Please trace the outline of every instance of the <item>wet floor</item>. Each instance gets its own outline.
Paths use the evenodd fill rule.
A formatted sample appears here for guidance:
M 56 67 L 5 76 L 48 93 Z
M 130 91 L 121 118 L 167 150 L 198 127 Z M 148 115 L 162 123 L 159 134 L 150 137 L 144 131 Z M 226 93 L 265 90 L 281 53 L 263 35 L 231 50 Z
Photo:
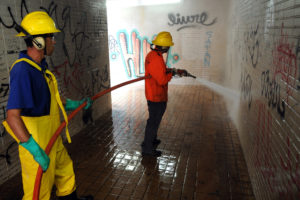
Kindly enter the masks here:
M 67 144 L 66 146 L 74 162 L 75 171 L 79 194 L 93 194 L 96 200 L 127 200 L 131 199 L 156 200 L 187 200 L 191 199 L 200 200 L 211 200 L 226 199 L 249 200 L 254 198 L 245 162 L 239 140 L 237 131 L 229 117 L 222 97 L 204 86 L 169 85 L 169 102 L 158 133 L 158 137 L 162 142 L 157 148 L 163 152 L 161 158 L 141 157 L 141 145 L 144 135 L 144 130 L 148 115 L 146 101 L 144 95 L 144 85 L 132 87 L 128 86 L 115 90 L 112 94 L 112 110 L 72 138 L 72 144 Z M 16 200 L 22 198 L 20 174 L 0 186 L 0 200 Z

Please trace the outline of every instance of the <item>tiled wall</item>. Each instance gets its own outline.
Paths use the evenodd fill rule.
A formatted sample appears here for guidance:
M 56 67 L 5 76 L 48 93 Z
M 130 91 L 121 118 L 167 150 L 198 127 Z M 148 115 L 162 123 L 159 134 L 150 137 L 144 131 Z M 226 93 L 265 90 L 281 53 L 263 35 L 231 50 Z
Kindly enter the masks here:
M 232 0 L 228 28 L 227 62 L 225 74 L 225 83 L 229 87 L 240 91 L 240 106 L 236 116 L 236 124 L 238 125 L 240 137 L 251 178 L 255 196 L 259 199 L 300 199 L 300 106 L 300 0 L 242 0 L 238 1 Z
M 53 56 L 47 59 L 50 66 L 50 70 L 54 72 L 58 80 L 61 93 L 62 96 L 78 100 L 84 97 L 90 97 L 110 86 L 109 75 L 109 64 L 107 34 L 107 21 L 105 0 L 20 0 L 1 0 L 0 5 L 0 107 L 0 120 L 2 121 L 6 115 L 6 105 L 9 92 L 9 80 L 8 69 L 13 62 L 18 56 L 19 51 L 25 49 L 25 45 L 24 41 L 16 37 L 16 32 L 13 27 L 15 23 L 19 24 L 26 13 L 37 10 L 46 10 L 56 22 L 58 27 L 62 32 L 56 35 L 57 45 Z M 13 140 L 5 131 L 1 124 L 0 135 L 0 185 L 21 170 L 20 169 L 17 149 L 17 145 Z M 84 127 L 86 123 L 90 123 L 92 119 L 96 119 L 111 107 L 109 94 L 94 102 L 91 110 L 84 112 L 80 112 L 70 123 L 70 132 L 73 136 Z

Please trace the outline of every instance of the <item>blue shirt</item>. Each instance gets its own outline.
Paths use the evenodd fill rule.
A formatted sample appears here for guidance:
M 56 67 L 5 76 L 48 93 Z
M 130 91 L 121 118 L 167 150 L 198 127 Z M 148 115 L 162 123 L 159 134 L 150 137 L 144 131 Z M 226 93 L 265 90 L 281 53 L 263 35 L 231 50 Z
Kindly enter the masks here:
M 43 72 L 48 66 L 44 58 L 40 65 L 42 71 L 40 71 L 28 63 L 24 61 L 15 64 L 10 73 L 10 89 L 8 101 L 7 106 L 7 110 L 12 109 L 21 109 L 21 116 L 42 116 L 50 114 L 50 93 L 48 85 L 44 77 Z M 20 58 L 27 58 L 33 60 L 28 56 L 26 51 L 21 51 L 19 57 Z

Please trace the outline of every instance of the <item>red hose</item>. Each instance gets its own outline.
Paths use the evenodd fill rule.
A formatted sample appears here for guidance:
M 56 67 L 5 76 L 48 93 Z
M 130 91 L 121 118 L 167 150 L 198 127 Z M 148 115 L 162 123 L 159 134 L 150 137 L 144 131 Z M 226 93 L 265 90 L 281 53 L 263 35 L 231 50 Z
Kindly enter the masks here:
M 122 83 L 110 88 L 100 92 L 91 98 L 93 100 L 95 100 L 100 97 L 120 87 L 136 82 L 141 80 L 146 79 L 152 77 L 149 75 L 147 76 L 146 76 L 135 79 Z M 63 121 L 54 134 L 50 140 L 45 150 L 45 151 L 48 156 L 50 152 L 58 136 L 59 136 L 66 125 L 65 121 Z M 43 173 L 41 166 L 39 166 L 36 177 L 35 182 L 35 184 L 33 194 L 33 200 L 38 200 L 39 198 L 40 187 L 42 175 Z M 68 116 L 68 121 L 70 121 L 80 110 L 86 106 L 86 102 L 85 102 L 82 104 L 76 109 L 71 113 Z

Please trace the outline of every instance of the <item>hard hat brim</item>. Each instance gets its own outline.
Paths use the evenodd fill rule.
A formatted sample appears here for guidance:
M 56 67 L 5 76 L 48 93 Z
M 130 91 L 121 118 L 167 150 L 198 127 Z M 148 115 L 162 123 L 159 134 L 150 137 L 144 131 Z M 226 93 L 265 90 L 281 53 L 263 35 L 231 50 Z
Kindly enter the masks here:
M 22 32 L 21 32 L 17 34 L 16 37 L 22 37 L 27 36 Z M 53 33 L 55 33 L 62 32 L 58 29 L 55 30 L 50 32 Z M 38 35 L 46 34 L 50 34 L 48 33 L 42 33 L 40 34 Z
M 161 46 L 163 45 L 158 44 L 154 39 L 152 42 L 152 44 L 159 46 Z M 170 46 L 168 47 L 173 46 L 174 46 L 174 43 L 172 42 L 170 44 L 164 45 L 163 46 Z

